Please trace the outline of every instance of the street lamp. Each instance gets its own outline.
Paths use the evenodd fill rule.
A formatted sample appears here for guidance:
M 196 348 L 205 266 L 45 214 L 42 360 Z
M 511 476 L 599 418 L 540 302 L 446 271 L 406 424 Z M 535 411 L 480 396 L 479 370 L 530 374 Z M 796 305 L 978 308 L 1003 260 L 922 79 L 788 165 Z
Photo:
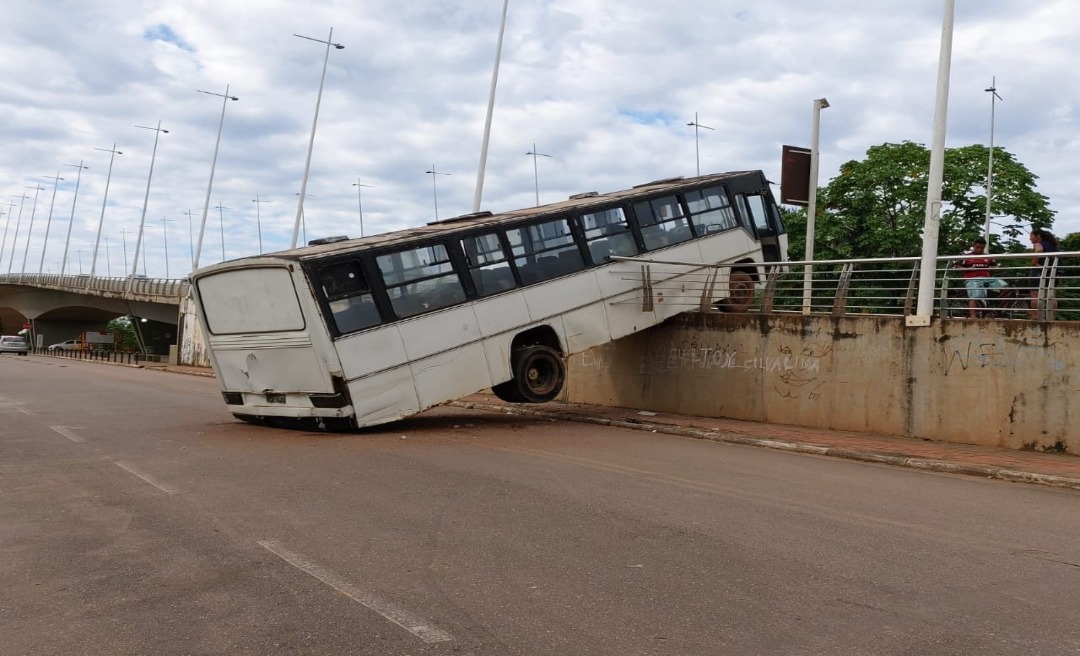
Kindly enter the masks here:
M 125 272 L 127 270 L 128 260 L 126 248 L 126 235 L 128 231 L 125 229 L 121 229 L 122 243 L 123 248 L 124 268 Z
M 188 218 L 189 226 L 189 242 L 190 262 L 193 271 L 195 262 L 194 255 L 194 247 L 193 230 L 192 213 L 190 209 L 184 211 Z
M 990 239 L 991 211 L 991 206 L 993 183 L 994 130 L 995 124 L 995 108 L 996 100 L 1002 100 L 996 89 L 996 76 L 993 76 L 991 87 L 984 90 L 991 94 L 991 111 L 990 134 L 988 161 L 987 188 L 986 213 L 986 223 L 984 237 L 987 243 L 987 248 L 989 248 Z
M 159 119 L 157 127 L 152 127 L 136 125 L 135 127 L 142 129 L 146 129 L 155 131 L 155 137 L 144 199 L 139 228 L 136 241 L 133 264 L 128 280 L 127 289 L 130 293 L 137 270 L 145 224 L 145 217 L 147 208 L 148 200 L 159 137 L 162 133 L 166 133 L 170 132 L 161 128 L 161 122 Z
M 34 202 L 32 206 L 32 211 L 26 241 L 26 245 L 24 248 L 24 256 L 21 267 L 19 281 L 21 282 L 26 271 L 26 264 L 30 242 L 32 238 L 32 231 L 36 212 L 36 208 L 39 192 L 45 188 L 36 183 L 33 188 L 35 191 Z M 19 230 L 18 229 L 18 223 L 15 238 L 17 242 Z
M 111 262 L 109 250 L 109 239 L 107 235 L 102 238 L 104 239 L 106 259 L 107 261 L 107 277 L 111 279 Z
M 169 258 L 167 236 L 167 222 L 172 222 L 172 220 L 167 219 L 164 214 L 162 219 L 163 231 L 164 250 L 165 260 L 165 274 L 166 279 L 170 279 L 169 266 Z M 144 261 L 145 263 L 145 256 Z
M 229 85 L 227 85 L 224 95 L 201 90 L 198 91 L 206 94 L 223 98 L 223 103 L 217 138 L 215 146 L 207 192 L 204 204 L 200 226 L 197 248 L 193 257 L 192 268 L 193 272 L 198 267 L 211 195 L 212 186 L 221 137 L 225 113 L 225 109 L 229 100 L 237 101 L 238 97 L 229 95 Z
M 695 117 L 693 122 L 687 123 L 688 126 L 693 126 L 695 130 L 695 142 L 696 166 L 697 176 L 700 176 L 700 166 L 699 143 L 699 128 L 702 128 L 710 130 L 714 130 L 714 128 L 698 123 L 698 113 L 695 111 Z M 825 107 L 828 106 L 826 101 Z
M 534 184 L 536 201 L 536 205 L 539 206 L 538 178 L 537 157 L 539 156 L 553 158 L 553 155 L 546 154 L 537 152 L 536 145 L 534 141 L 532 150 L 525 154 L 532 156 L 534 161 Z
M 81 256 L 83 252 L 81 249 L 77 249 L 76 251 L 78 259 L 79 267 L 79 274 L 81 277 L 83 271 L 82 266 L 82 261 Z
M 819 148 L 820 114 L 822 109 L 830 107 L 829 103 L 825 97 L 813 100 L 813 111 L 808 199 L 807 210 L 805 259 L 808 263 L 814 260 L 814 243 L 816 216 L 817 194 L 819 171 Z M 811 310 L 812 276 L 812 264 L 805 264 L 804 269 L 803 314 L 810 314 Z
M 261 204 L 270 201 L 261 200 L 257 194 L 256 199 L 251 200 L 256 204 L 257 214 L 257 224 L 258 234 L 259 250 L 260 256 L 263 252 L 263 247 L 261 231 L 261 215 L 260 206 Z
M 497 83 L 502 46 L 509 0 L 504 0 L 496 49 L 485 124 L 485 129 L 483 138 L 472 212 L 480 212 L 487 155 Z
M 81 171 L 89 168 L 84 166 L 82 159 L 78 165 L 70 164 L 65 166 L 77 167 L 78 171 L 70 218 L 65 243 L 63 259 L 61 265 L 61 275 L 63 275 L 66 269 L 66 264 L 68 260 L 68 252 L 72 228 L 74 221 L 75 208 L 79 187 L 81 180 Z
M 64 178 L 60 177 L 58 171 L 57 175 L 49 178 L 54 180 L 54 190 L 51 198 L 46 230 L 38 272 L 39 276 L 43 271 L 43 265 L 49 237 L 54 206 L 58 183 L 60 180 L 64 180 Z
M 16 203 L 12 202 L 10 203 L 0 204 L 8 207 L 7 217 L 8 218 L 5 224 L 5 229 L 3 239 L 0 243 L 0 260 L 2 260 L 3 254 L 6 250 L 6 241 L 12 215 L 11 208 L 15 207 Z M 20 198 L 20 214 L 21 212 L 21 204 L 27 196 L 24 195 L 20 196 L 10 196 L 13 198 Z
M 115 141 L 111 149 L 95 148 L 95 150 L 99 150 L 111 153 L 106 184 L 104 192 L 103 203 L 97 231 L 89 276 L 86 287 L 90 288 L 96 268 L 96 259 L 101 238 L 107 200 L 109 186 L 111 179 L 111 173 L 116 154 L 123 154 L 122 151 L 117 151 Z
M 429 170 L 424 173 L 432 175 L 435 216 L 435 221 L 438 222 L 438 209 L 437 196 L 436 175 L 451 175 L 448 173 L 438 172 L 433 164 L 430 170 Z
M 345 48 L 340 44 L 332 43 L 332 36 L 333 31 L 331 27 L 327 41 L 320 40 L 296 34 L 294 36 L 327 45 L 317 99 L 307 155 L 301 189 L 299 193 L 298 207 L 292 237 L 291 248 L 295 248 L 300 229 L 307 184 L 319 111 L 330 49 L 331 45 L 338 50 Z
M 223 210 L 231 210 L 231 208 L 224 207 L 220 204 L 215 208 L 219 210 L 219 227 L 220 231 L 221 245 L 222 261 L 225 261 L 224 234 L 223 227 Z
M 358 204 L 360 227 L 360 237 L 364 236 L 363 220 L 362 203 L 361 188 L 366 187 L 371 188 L 373 185 L 361 184 L 359 176 L 357 179 L 357 183 L 353 183 L 353 186 L 357 187 L 358 195 Z

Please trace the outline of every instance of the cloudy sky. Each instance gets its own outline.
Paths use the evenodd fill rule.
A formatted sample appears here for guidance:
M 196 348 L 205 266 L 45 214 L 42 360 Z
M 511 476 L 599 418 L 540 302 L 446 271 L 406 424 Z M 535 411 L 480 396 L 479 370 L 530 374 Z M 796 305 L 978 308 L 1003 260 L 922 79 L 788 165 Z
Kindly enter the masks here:
M 296 214 L 326 47 L 293 34 L 341 43 L 345 49 L 330 51 L 305 202 L 305 236 L 359 235 L 361 208 L 366 235 L 423 224 L 438 218 L 471 212 L 503 0 L 5 0 L 0 34 L 0 227 L 7 230 L 0 270 L 59 271 L 72 214 L 67 271 L 89 273 L 99 221 L 103 225 L 96 272 L 121 276 L 133 261 L 156 133 L 136 126 L 161 127 L 146 210 L 143 272 L 158 277 L 170 277 L 187 275 L 204 208 L 223 100 L 198 90 L 238 96 L 227 104 L 199 264 L 258 253 L 260 224 L 264 251 L 288 248 Z M 777 182 L 782 144 L 809 146 L 814 97 L 829 98 L 821 119 L 822 184 L 845 162 L 884 142 L 931 142 L 944 2 L 940 0 L 712 0 L 510 0 L 481 206 L 494 212 L 533 205 L 537 180 L 541 203 L 585 191 L 612 191 L 659 178 L 695 175 L 695 130 L 687 124 L 697 118 L 701 172 L 760 169 Z M 989 142 L 991 79 L 998 82 L 994 144 L 1010 151 L 1039 177 L 1039 188 L 1057 212 L 1056 233 L 1080 232 L 1080 183 L 1073 168 L 1080 157 L 1080 87 L 1070 82 L 1080 66 L 1076 0 L 958 0 L 956 10 L 947 137 L 948 147 Z M 78 195 L 74 195 L 78 162 L 84 163 Z M 121 151 L 108 175 L 112 145 Z

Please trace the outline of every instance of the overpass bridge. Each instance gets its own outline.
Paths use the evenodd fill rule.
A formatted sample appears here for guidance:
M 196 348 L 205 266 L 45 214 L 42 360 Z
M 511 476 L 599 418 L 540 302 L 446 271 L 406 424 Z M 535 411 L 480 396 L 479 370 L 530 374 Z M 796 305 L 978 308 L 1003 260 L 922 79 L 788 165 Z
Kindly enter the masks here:
M 28 326 L 32 344 L 47 345 L 75 338 L 82 332 L 104 330 L 109 321 L 121 316 L 130 316 L 138 319 L 137 333 L 149 353 L 167 354 L 169 345 L 178 343 L 178 329 L 181 307 L 189 292 L 189 284 L 186 280 L 168 279 L 97 277 L 74 275 L 13 273 L 0 276 L 0 334 L 16 334 Z

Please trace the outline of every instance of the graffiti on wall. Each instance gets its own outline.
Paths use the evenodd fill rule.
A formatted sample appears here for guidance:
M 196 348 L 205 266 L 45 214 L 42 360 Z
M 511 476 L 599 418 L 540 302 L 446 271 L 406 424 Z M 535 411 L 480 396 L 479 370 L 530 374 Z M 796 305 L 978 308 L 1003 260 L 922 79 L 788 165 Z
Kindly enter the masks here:
M 949 342 L 942 345 L 945 375 L 956 375 L 968 371 L 980 369 L 999 369 L 1011 372 L 1033 370 L 1063 371 L 1066 367 L 1065 355 L 1067 350 L 1064 344 L 1054 342 L 1047 345 L 1034 345 L 1010 342 L 970 340 L 958 344 Z
M 681 371 L 748 371 L 761 372 L 778 395 L 784 398 L 818 399 L 824 394 L 826 382 L 822 377 L 822 361 L 831 354 L 831 346 L 814 342 L 800 342 L 767 347 L 760 352 L 752 353 L 742 352 L 723 342 L 707 343 L 696 336 L 680 342 L 665 340 L 653 341 L 641 356 L 638 374 L 663 374 Z M 618 355 L 614 346 L 608 343 L 580 354 L 578 364 L 583 369 L 605 373 L 610 372 Z

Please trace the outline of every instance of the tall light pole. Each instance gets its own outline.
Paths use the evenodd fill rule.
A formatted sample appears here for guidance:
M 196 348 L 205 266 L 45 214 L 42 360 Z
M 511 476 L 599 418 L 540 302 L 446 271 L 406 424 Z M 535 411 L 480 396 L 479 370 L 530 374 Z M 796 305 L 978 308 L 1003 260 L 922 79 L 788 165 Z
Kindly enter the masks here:
M 102 233 L 103 224 L 107 202 L 108 191 L 111 178 L 111 173 L 116 154 L 122 154 L 122 151 L 117 151 L 115 142 L 111 149 L 95 148 L 95 150 L 99 150 L 111 153 L 102 207 L 92 259 L 89 277 L 87 281 L 87 289 L 91 286 L 96 267 L 97 256 Z
M 224 230 L 223 232 L 223 210 L 231 210 L 231 208 L 224 207 L 220 204 L 215 208 L 219 210 L 219 227 L 220 231 L 221 247 L 222 261 L 225 261 Z
M 499 68 L 508 4 L 509 0 L 504 0 L 501 18 L 488 102 L 484 133 L 483 137 L 472 212 L 480 212 L 488 148 Z
M 930 326 L 936 285 L 936 270 L 942 196 L 945 139 L 947 116 L 955 0 L 945 0 L 936 95 L 934 124 L 928 180 L 928 184 L 916 314 L 908 316 L 905 321 L 907 326 Z
M 360 237 L 364 236 L 362 201 L 361 189 L 364 187 L 372 188 L 372 185 L 362 184 L 358 176 L 357 182 L 351 185 L 357 187 L 358 197 L 359 222 L 360 226 Z
M 24 255 L 21 267 L 19 280 L 22 281 L 23 276 L 26 272 L 26 264 L 30 242 L 32 238 L 32 231 L 36 212 L 36 208 L 39 192 L 46 189 L 37 183 L 33 188 L 35 191 L 34 202 L 32 206 L 32 211 L 26 240 L 26 244 L 24 248 Z M 18 237 L 18 223 L 15 237 L 16 241 Z
M 130 293 L 132 287 L 134 278 L 136 274 L 145 226 L 145 220 L 151 183 L 159 138 L 162 133 L 166 133 L 170 132 L 161 128 L 161 121 L 159 120 L 156 127 L 152 127 L 137 125 L 135 127 L 142 129 L 154 130 L 155 136 L 146 189 L 144 196 L 144 200 L 135 247 L 133 264 L 127 283 L 127 289 Z
M 197 269 L 200 257 L 208 212 L 214 175 L 221 137 L 225 113 L 225 109 L 229 100 L 237 101 L 238 97 L 229 95 L 229 85 L 227 85 L 224 95 L 201 90 L 198 91 L 206 94 L 223 98 L 223 104 L 219 126 L 210 173 L 210 177 L 202 214 L 197 245 L 193 259 L 192 270 Z
M 811 148 L 806 231 L 806 250 L 804 259 L 808 262 L 812 262 L 814 258 L 814 243 L 816 216 L 817 194 L 819 171 L 819 147 L 820 115 L 821 109 L 831 106 L 825 97 L 813 100 Z M 804 267 L 803 314 L 810 314 L 811 310 L 812 278 L 812 265 L 807 263 Z
M 184 211 L 188 218 L 189 228 L 189 240 L 190 262 L 193 272 L 195 263 L 194 252 L 193 224 L 192 222 L 192 213 L 190 209 Z
M 76 184 L 73 198 L 71 214 L 65 242 L 64 253 L 61 265 L 61 275 L 63 275 L 66 269 L 66 264 L 68 260 L 68 251 L 70 242 L 70 238 L 74 221 L 75 209 L 81 178 L 81 171 L 89 168 L 84 166 L 82 159 L 78 165 L 72 164 L 65 165 L 67 166 L 77 167 L 78 171 Z
M 59 181 L 65 179 L 59 176 L 59 170 L 57 175 L 49 178 L 54 180 L 54 187 L 51 199 L 45 235 L 43 245 L 41 258 L 39 262 L 38 274 L 43 273 L 43 265 L 49 237 L 54 206 L 58 183 Z
M 700 176 L 700 163 L 699 140 L 699 128 L 702 128 L 710 130 L 714 130 L 714 128 L 698 123 L 698 113 L 695 111 L 695 117 L 693 122 L 687 123 L 688 126 L 693 126 L 695 131 L 695 143 L 696 165 L 697 176 Z M 826 102 L 826 107 L 828 106 Z
M 432 175 L 435 216 L 435 221 L 439 221 L 438 214 L 437 192 L 436 179 L 436 175 L 451 175 L 448 173 L 438 172 L 434 164 L 432 164 L 432 168 L 424 173 Z
M 165 264 L 166 279 L 170 279 L 169 266 L 168 242 L 167 239 L 167 223 L 173 221 L 168 219 L 164 214 L 162 218 Z
M 81 277 L 83 271 L 82 266 L 82 260 L 81 256 L 83 252 L 81 249 L 77 249 L 76 252 L 78 258 L 79 268 L 79 274 Z
M 13 240 L 9 255 L 9 262 L 8 273 L 10 274 L 12 271 L 15 252 L 15 248 L 17 244 L 17 240 L 21 225 L 21 216 L 23 211 L 25 200 L 30 197 L 24 193 L 20 199 L 19 211 L 17 216 L 16 225 L 16 230 L 13 236 Z
M 263 247 L 261 229 L 261 215 L 260 206 L 261 204 L 270 201 L 261 200 L 257 194 L 257 197 L 251 201 L 256 204 L 257 216 L 258 244 L 259 242 L 259 254 L 263 254 Z
M 12 216 L 12 208 L 16 206 L 16 203 L 12 202 L 10 203 L 0 204 L 8 207 L 7 216 L 7 220 L 5 223 L 5 229 L 2 242 L 0 240 L 0 261 L 2 261 L 3 254 L 6 250 L 6 242 Z M 21 204 L 27 196 L 24 195 L 20 196 L 10 196 L 13 198 L 20 198 L 20 213 L 21 211 Z
M 534 176 L 535 202 L 538 207 L 539 205 L 538 176 L 537 157 L 539 156 L 553 158 L 553 155 L 546 154 L 537 152 L 536 145 L 534 141 L 532 150 L 525 154 L 533 157 L 534 163 Z
M 105 246 L 105 251 L 107 263 L 107 277 L 111 278 L 111 262 L 109 248 L 109 239 L 106 234 L 103 238 Z
M 128 260 L 126 248 L 126 235 L 128 231 L 125 228 L 120 230 L 122 238 L 124 269 L 126 272 L 129 260 Z
M 990 135 L 988 161 L 987 186 L 986 215 L 986 222 L 984 236 L 988 249 L 990 242 L 991 218 L 991 205 L 993 185 L 994 130 L 995 124 L 995 108 L 996 100 L 1002 100 L 996 89 L 996 75 L 992 79 L 991 87 L 984 90 L 991 94 L 991 110 Z
M 328 62 L 329 53 L 331 46 L 339 50 L 345 47 L 340 44 L 332 43 L 332 34 L 333 30 L 331 27 L 327 41 L 295 34 L 293 36 L 325 44 L 326 50 L 313 121 L 302 184 L 299 196 L 298 206 L 291 243 L 291 248 L 295 248 L 300 229 L 300 224 L 302 219 L 304 203 L 312 155 L 319 110 Z

